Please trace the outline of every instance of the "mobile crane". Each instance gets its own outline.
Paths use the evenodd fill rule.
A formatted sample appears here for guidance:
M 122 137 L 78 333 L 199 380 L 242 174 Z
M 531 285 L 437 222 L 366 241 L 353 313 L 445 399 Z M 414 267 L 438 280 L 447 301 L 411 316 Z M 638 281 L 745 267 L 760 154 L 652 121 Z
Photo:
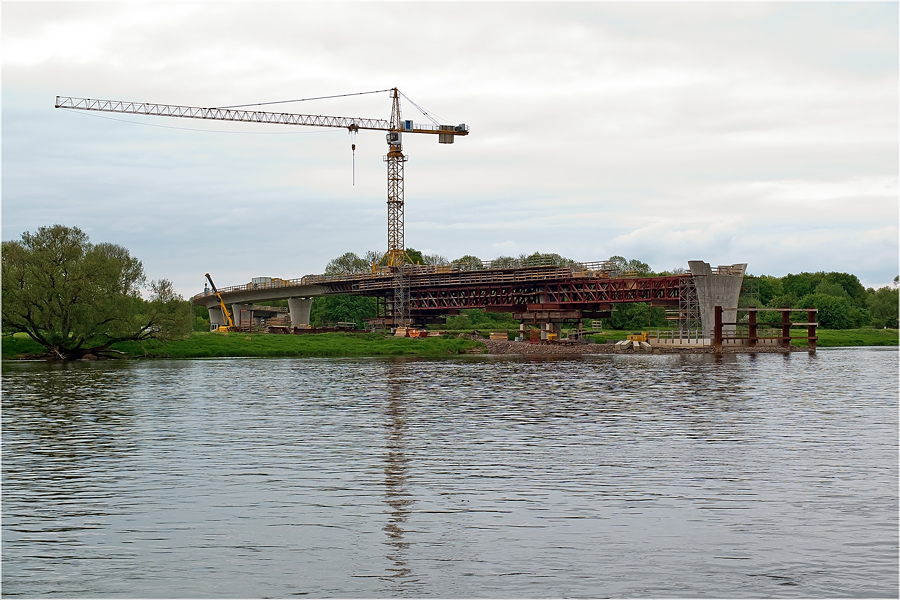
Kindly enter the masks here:
M 221 325 L 217 327 L 216 331 L 221 332 L 235 331 L 237 329 L 220 293 L 217 289 L 209 273 L 206 273 L 205 276 L 208 280 L 214 293 L 217 298 L 225 321 L 225 325 Z

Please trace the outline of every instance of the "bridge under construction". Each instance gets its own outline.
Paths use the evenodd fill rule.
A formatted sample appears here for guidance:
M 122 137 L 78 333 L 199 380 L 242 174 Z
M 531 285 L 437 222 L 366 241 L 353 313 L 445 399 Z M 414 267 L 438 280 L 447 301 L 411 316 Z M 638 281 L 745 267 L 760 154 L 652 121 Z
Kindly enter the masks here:
M 379 311 L 370 324 L 381 327 L 420 326 L 443 323 L 446 316 L 457 315 L 464 309 L 481 309 L 512 314 L 522 328 L 538 326 L 545 337 L 552 333 L 559 334 L 564 323 L 581 330 L 584 319 L 608 318 L 617 304 L 641 302 L 668 309 L 680 332 L 706 338 L 712 337 L 714 306 L 736 307 L 747 264 L 737 264 L 712 268 L 703 261 L 690 261 L 690 270 L 682 274 L 650 277 L 631 276 L 617 271 L 612 263 L 604 261 L 559 265 L 515 266 L 486 263 L 463 266 L 403 265 L 347 275 L 311 275 L 291 280 L 259 278 L 250 283 L 218 289 L 222 303 L 210 289 L 194 297 L 192 302 L 208 307 L 212 329 L 227 323 L 221 305 L 230 304 L 233 315 L 252 314 L 254 303 L 282 299 L 288 300 L 292 328 L 308 328 L 312 298 L 333 295 L 358 295 L 378 298 Z M 734 322 L 734 315 L 726 313 L 725 320 Z

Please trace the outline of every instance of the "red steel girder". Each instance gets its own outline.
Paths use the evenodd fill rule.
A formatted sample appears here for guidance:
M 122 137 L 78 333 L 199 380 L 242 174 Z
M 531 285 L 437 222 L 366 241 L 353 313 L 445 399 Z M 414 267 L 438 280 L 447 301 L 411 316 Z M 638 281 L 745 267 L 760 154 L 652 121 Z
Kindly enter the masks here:
M 611 304 L 627 302 L 653 302 L 659 305 L 678 304 L 681 276 L 645 278 L 584 278 L 515 284 L 505 283 L 473 285 L 450 285 L 430 287 L 411 288 L 409 296 L 409 310 L 422 310 L 508 307 L 512 311 L 521 311 L 528 305 L 567 310 L 587 310 L 602 311 L 609 310 Z
M 677 301 L 679 297 L 679 282 L 683 276 L 671 276 L 667 277 L 605 279 L 585 278 L 545 283 L 546 302 L 563 305 L 578 303 L 608 303 L 666 301 Z

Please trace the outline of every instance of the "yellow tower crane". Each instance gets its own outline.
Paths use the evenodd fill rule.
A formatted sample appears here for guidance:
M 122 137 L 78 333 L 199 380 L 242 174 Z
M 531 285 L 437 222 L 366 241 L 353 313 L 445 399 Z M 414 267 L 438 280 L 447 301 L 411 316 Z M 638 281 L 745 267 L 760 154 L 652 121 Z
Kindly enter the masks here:
M 388 244 L 386 253 L 379 262 L 389 267 L 401 267 L 407 260 L 404 238 L 404 164 L 408 158 L 402 153 L 402 137 L 403 133 L 437 134 L 439 143 L 451 144 L 456 136 L 466 136 L 469 128 L 465 125 L 425 125 L 402 119 L 400 107 L 400 91 L 396 88 L 389 89 L 393 102 L 390 120 L 267 112 L 234 108 L 205 108 L 153 103 L 103 100 L 57 96 L 55 107 L 66 109 L 226 121 L 237 121 L 288 125 L 345 128 L 353 135 L 359 130 L 378 130 L 387 131 L 388 154 L 383 158 L 387 165 Z

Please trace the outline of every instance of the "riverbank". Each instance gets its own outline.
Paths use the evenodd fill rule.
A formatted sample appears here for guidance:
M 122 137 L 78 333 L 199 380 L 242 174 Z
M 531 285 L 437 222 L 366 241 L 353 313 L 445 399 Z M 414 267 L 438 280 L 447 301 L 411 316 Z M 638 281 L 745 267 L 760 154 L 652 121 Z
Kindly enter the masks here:
M 132 342 L 114 345 L 113 350 L 119 352 L 123 358 L 194 358 L 217 357 L 327 357 L 406 356 L 441 357 L 470 353 L 567 355 L 616 353 L 613 342 L 624 338 L 627 332 L 614 331 L 592 338 L 596 343 L 570 346 L 558 345 L 535 345 L 523 342 L 488 340 L 479 336 L 454 333 L 439 337 L 419 338 L 398 338 L 378 333 L 358 334 L 330 333 L 310 335 L 242 334 L 226 334 L 195 332 L 186 340 L 143 343 Z M 821 330 L 817 331 L 819 348 L 859 346 L 898 346 L 898 330 L 861 329 L 849 330 Z M 2 356 L 3 360 L 37 358 L 46 354 L 42 347 L 22 334 L 2 338 Z M 713 351 L 705 348 L 693 350 L 657 349 L 658 353 L 702 353 Z M 794 349 L 805 350 L 805 341 L 797 340 Z M 781 352 L 781 349 L 757 349 L 758 352 L 770 351 Z
M 114 344 L 111 349 L 124 358 L 198 358 L 221 357 L 335 357 L 402 356 L 442 357 L 453 355 L 486 352 L 485 346 L 478 341 L 448 335 L 440 337 L 418 339 L 393 337 L 377 333 L 358 334 L 328 333 L 309 335 L 296 335 L 194 332 L 188 339 L 162 342 L 131 342 Z M 29 338 L 18 336 L 2 339 L 2 359 L 38 358 L 45 353 L 42 347 Z

